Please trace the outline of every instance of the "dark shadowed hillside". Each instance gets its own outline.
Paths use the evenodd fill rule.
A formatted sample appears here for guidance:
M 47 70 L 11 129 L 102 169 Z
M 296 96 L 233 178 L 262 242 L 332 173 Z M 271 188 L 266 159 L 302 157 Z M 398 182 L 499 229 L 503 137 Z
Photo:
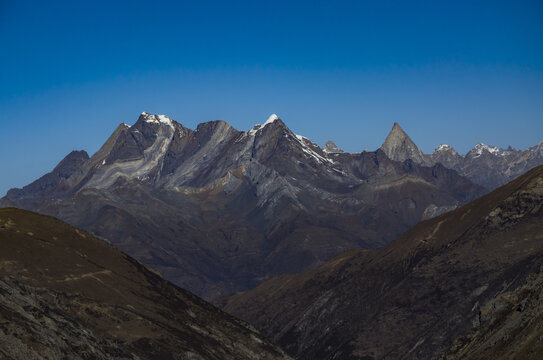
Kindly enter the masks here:
M 221 303 L 227 311 L 249 321 L 298 359 L 423 359 L 440 358 L 459 337 L 451 352 L 459 358 L 494 358 L 498 354 L 508 354 L 507 358 L 542 358 L 540 342 L 542 329 L 536 320 L 540 318 L 541 295 L 538 272 L 543 263 L 543 165 L 497 190 L 453 211 L 418 224 L 387 246 L 376 250 L 346 252 L 319 267 L 297 275 L 285 275 L 268 280 L 253 290 L 229 297 Z M 488 344 L 495 344 L 499 341 L 501 346 L 487 352 Z M 520 342 L 522 336 L 529 336 L 526 341 Z
M 0 358 L 5 359 L 187 359 L 280 359 L 287 358 L 280 349 L 272 345 L 247 324 L 225 313 L 192 294 L 169 283 L 136 261 L 104 241 L 53 218 L 17 209 L 0 209 Z

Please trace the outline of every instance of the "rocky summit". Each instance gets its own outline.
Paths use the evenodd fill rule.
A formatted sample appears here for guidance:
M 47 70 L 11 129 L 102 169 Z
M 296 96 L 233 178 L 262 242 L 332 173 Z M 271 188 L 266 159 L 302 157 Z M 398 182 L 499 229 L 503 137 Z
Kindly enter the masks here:
M 234 295 L 219 302 L 226 310 L 247 320 L 298 359 L 437 359 L 444 356 L 448 359 L 543 359 L 541 316 L 541 269 L 543 265 L 543 166 L 539 166 L 504 186 L 464 206 L 416 225 L 387 246 L 374 250 L 359 250 L 346 252 L 318 267 L 299 274 L 281 276 L 268 280 L 252 290 Z
M 220 120 L 199 124 L 196 129 L 189 129 L 165 115 L 154 115 L 144 112 L 132 126 L 121 123 L 100 149 L 89 159 L 85 152 L 72 152 L 51 173 L 20 189 L 11 189 L 0 202 L 0 206 L 14 206 L 54 216 L 107 240 L 143 263 L 156 269 L 167 279 L 208 299 L 252 288 L 267 278 L 281 274 L 298 272 L 320 264 L 345 250 L 361 248 L 374 248 L 384 245 L 422 219 L 438 215 L 484 194 L 485 189 L 441 165 L 424 166 L 412 160 L 394 161 L 381 150 L 351 154 L 343 152 L 330 143 L 323 150 L 306 137 L 293 133 L 275 113 L 248 131 L 240 131 Z M 404 139 L 405 147 L 412 149 L 411 142 Z
M 454 148 L 446 144 L 439 145 L 432 154 L 424 154 L 396 122 L 381 148 L 390 159 L 401 161 L 409 159 L 418 164 L 428 166 L 432 166 L 439 163 L 448 168 L 456 170 L 459 174 L 490 190 L 494 189 L 506 183 L 523 174 L 534 167 L 543 164 L 543 141 L 536 145 L 525 150 L 517 150 L 512 148 L 502 149 L 495 146 L 490 146 L 483 143 L 478 143 L 464 156 L 457 153 Z
M 289 359 L 281 350 L 273 345 L 247 324 L 231 316 L 192 294 L 166 281 L 143 265 L 102 240 L 92 235 L 53 218 L 13 208 L 0 209 L 0 358 L 19 360 L 64 359 L 150 359 L 193 359 L 197 360 L 210 359 Z
M 419 164 L 426 164 L 427 160 L 422 152 L 401 127 L 398 123 L 394 123 L 393 127 L 381 147 L 381 148 L 390 159 L 397 161 L 403 161 L 410 159 Z

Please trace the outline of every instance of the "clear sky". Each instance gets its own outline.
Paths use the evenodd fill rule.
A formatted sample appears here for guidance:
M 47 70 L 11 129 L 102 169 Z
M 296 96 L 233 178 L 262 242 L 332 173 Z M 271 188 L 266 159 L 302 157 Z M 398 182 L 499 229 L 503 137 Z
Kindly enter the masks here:
M 321 145 L 330 138 L 347 152 L 378 149 L 396 120 L 425 153 L 446 142 L 463 154 L 479 141 L 494 145 L 524 149 L 543 140 L 543 1 L 218 1 L 38 1 L 0 0 L 0 197 L 10 188 L 23 186 L 50 170 L 72 149 L 86 149 L 92 156 L 120 122 L 134 123 L 142 111 L 168 115 L 192 129 L 200 122 L 223 118 L 239 130 L 247 130 L 276 112 L 294 132 L 304 135 Z

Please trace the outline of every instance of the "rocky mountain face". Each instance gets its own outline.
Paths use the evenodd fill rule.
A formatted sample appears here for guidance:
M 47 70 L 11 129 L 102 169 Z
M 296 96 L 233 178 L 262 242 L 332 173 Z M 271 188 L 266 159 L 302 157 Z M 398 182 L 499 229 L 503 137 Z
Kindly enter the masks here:
M 541 342 L 541 294 L 540 269 L 543 264 L 543 166 L 539 166 L 513 181 L 470 203 L 445 214 L 419 223 L 387 246 L 372 250 L 355 250 L 344 253 L 318 267 L 296 275 L 283 275 L 264 282 L 254 289 L 218 301 L 225 310 L 250 322 L 294 357 L 300 359 L 436 359 L 447 353 L 450 358 L 519 358 L 539 358 L 543 356 Z
M 399 161 L 410 159 L 419 165 L 431 166 L 439 163 L 447 168 L 456 170 L 459 174 L 484 187 L 491 190 L 503 185 L 536 166 L 543 164 L 543 142 L 526 150 L 517 150 L 512 148 L 504 149 L 479 143 L 464 156 L 460 155 L 451 146 L 444 144 L 438 146 L 432 154 L 423 154 L 420 150 L 396 122 L 381 148 L 389 158 Z
M 164 280 L 138 262 L 102 240 L 56 219 L 13 208 L 0 209 L 0 358 L 20 360 L 49 359 L 259 359 L 288 359 L 280 349 L 270 343 L 251 327 L 192 294 Z
M 418 164 L 427 164 L 427 160 L 422 152 L 400 126 L 398 123 L 394 123 L 393 127 L 381 147 L 381 148 L 390 159 L 397 161 L 403 161 L 410 159 Z
M 541 358 L 543 354 L 543 329 L 541 325 L 543 321 L 543 267 L 539 272 L 529 275 L 525 284 L 512 291 L 504 292 L 489 300 L 480 308 L 480 312 L 473 321 L 473 328 L 465 335 L 456 340 L 444 358 L 445 360 L 468 359 L 494 359 L 498 360 L 515 359 L 531 359 L 536 360 Z
M 343 153 L 344 151 L 338 148 L 336 144 L 332 141 L 330 140 L 326 142 L 326 143 L 322 148 L 325 153 Z
M 249 131 L 239 131 L 220 120 L 200 124 L 195 130 L 189 129 L 166 116 L 143 113 L 134 125 L 120 124 L 98 152 L 89 159 L 84 152 L 70 154 L 53 172 L 20 189 L 12 189 L 0 202 L 0 206 L 15 206 L 54 216 L 104 238 L 144 263 L 156 269 L 167 279 L 208 299 L 251 288 L 273 275 L 298 272 L 320 264 L 345 250 L 356 248 L 375 248 L 383 245 L 422 219 L 437 215 L 483 194 L 486 190 L 439 164 L 430 167 L 422 166 L 411 160 L 400 162 L 391 160 L 380 150 L 356 154 L 344 153 L 331 144 L 322 149 L 305 137 L 295 134 L 275 115 Z

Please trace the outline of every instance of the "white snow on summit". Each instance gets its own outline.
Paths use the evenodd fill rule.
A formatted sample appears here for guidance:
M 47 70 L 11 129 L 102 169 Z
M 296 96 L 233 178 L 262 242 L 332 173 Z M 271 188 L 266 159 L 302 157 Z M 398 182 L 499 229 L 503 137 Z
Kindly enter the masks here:
M 442 144 L 438 146 L 435 150 L 436 152 L 438 151 L 442 151 L 450 149 L 450 146 L 446 144 Z
M 446 144 L 442 144 L 435 148 L 434 153 L 448 151 L 454 153 L 452 154 L 457 154 L 457 152 L 450 146 Z
M 157 116 L 159 122 L 166 124 L 173 128 L 173 124 L 171 119 L 168 116 L 164 115 L 156 115 L 156 118 Z
M 272 123 L 280 118 L 274 113 L 275 114 L 271 114 L 266 121 L 263 126 L 264 127 L 268 124 Z
M 477 157 L 481 155 L 482 155 L 483 151 L 487 151 L 493 155 L 498 156 L 504 156 L 510 154 L 510 151 L 504 150 L 499 148 L 495 146 L 490 146 L 480 142 L 475 145 L 475 147 L 470 151 L 475 153 Z
M 253 128 L 249 132 L 248 131 L 249 135 L 253 135 L 258 131 L 262 129 L 269 124 L 273 123 L 274 121 L 279 120 L 279 118 L 275 113 L 270 115 L 264 124 L 255 124 Z
M 145 121 L 149 123 L 162 123 L 167 125 L 174 129 L 174 126 L 171 118 L 170 118 L 166 115 L 152 115 L 144 111 L 140 114 L 145 117 Z

